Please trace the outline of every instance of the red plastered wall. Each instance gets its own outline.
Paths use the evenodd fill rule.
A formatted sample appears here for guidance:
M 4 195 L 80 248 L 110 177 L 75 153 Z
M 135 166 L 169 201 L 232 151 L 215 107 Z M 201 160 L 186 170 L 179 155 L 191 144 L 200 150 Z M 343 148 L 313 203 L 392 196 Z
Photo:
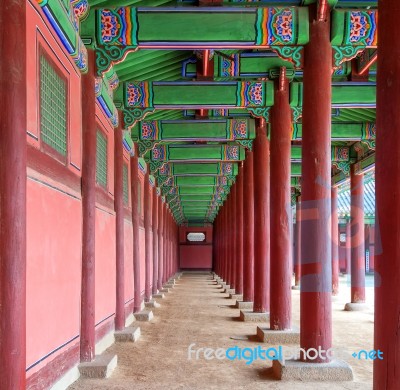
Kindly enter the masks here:
M 81 94 L 80 73 L 50 29 L 37 2 L 27 2 L 27 142 L 28 146 L 27 195 L 27 354 L 28 378 L 57 356 L 61 354 L 78 340 L 80 324 L 81 248 L 81 197 L 80 193 L 81 159 Z M 64 162 L 58 161 L 41 150 L 39 114 L 39 53 L 43 53 L 68 83 L 68 155 Z

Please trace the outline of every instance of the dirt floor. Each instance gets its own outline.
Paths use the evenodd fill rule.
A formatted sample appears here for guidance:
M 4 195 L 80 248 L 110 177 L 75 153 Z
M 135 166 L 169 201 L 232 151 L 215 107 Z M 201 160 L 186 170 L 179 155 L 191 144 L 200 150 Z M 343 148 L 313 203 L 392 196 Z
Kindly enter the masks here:
M 346 351 L 346 359 L 354 370 L 355 381 L 351 382 L 282 382 L 273 378 L 271 367 L 273 362 L 257 360 L 247 366 L 244 360 L 206 360 L 203 354 L 197 361 L 193 352 L 192 359 L 188 360 L 188 346 L 195 342 L 194 350 L 203 347 L 224 349 L 237 346 L 241 348 L 253 348 L 260 345 L 265 349 L 273 346 L 255 341 L 256 324 L 239 322 L 239 310 L 232 307 L 235 302 L 212 283 L 210 274 L 202 274 L 184 273 L 174 289 L 161 300 L 161 308 L 153 309 L 155 317 L 150 323 L 140 323 L 142 335 L 137 343 L 115 344 L 107 352 L 118 354 L 118 366 L 110 378 L 103 380 L 86 379 L 77 381 L 70 389 L 96 390 L 101 389 L 264 389 L 364 389 L 372 389 L 372 360 L 356 360 L 350 354 L 363 349 L 369 350 L 373 348 L 373 287 L 367 288 L 367 301 L 371 309 L 364 313 L 343 311 L 344 304 L 349 301 L 350 293 L 347 279 L 341 278 L 340 293 L 333 303 L 333 320 L 334 348 Z M 299 291 L 292 290 L 294 324 L 299 326 Z

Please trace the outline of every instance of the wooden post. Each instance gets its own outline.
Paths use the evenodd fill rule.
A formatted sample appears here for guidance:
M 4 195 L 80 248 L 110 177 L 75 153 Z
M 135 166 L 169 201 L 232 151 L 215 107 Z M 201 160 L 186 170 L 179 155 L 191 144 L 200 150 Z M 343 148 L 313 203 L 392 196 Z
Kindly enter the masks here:
M 148 302 L 151 297 L 151 293 L 150 278 L 151 280 L 150 266 L 152 249 L 152 245 L 150 233 L 151 229 L 151 196 L 148 166 L 144 178 L 144 218 L 145 240 L 145 301 Z
M 375 244 L 381 244 L 375 250 L 375 311 L 374 342 L 375 348 L 383 352 L 383 360 L 379 359 L 374 360 L 374 370 L 373 374 L 374 390 L 386 389 L 391 390 L 400 388 L 399 354 L 400 348 L 399 318 L 400 306 L 400 249 L 399 245 L 400 229 L 399 219 L 400 197 L 400 168 L 399 164 L 400 154 L 400 117 L 399 113 L 400 101 L 400 39 L 393 37 L 393 31 L 398 31 L 398 25 L 400 18 L 400 2 L 395 0 L 378 0 L 379 12 L 379 34 L 377 92 L 377 113 L 376 124 L 378 129 L 376 139 L 376 202 L 377 218 Z
M 243 238 L 244 236 L 243 223 L 243 165 L 242 163 L 239 168 L 239 172 L 237 177 L 236 188 L 236 240 L 235 238 L 236 246 L 236 269 L 235 292 L 237 294 L 243 294 Z
M 123 191 L 123 143 L 122 139 L 123 123 L 123 117 L 120 113 L 119 118 L 119 126 L 114 132 L 114 205 L 116 216 L 116 302 L 115 325 L 116 331 L 124 329 L 125 325 L 125 306 L 124 291 L 125 287 L 124 266 L 124 214 Z
M 331 94 L 332 52 L 330 30 L 330 18 L 329 9 L 321 9 L 325 14 L 316 16 L 310 23 L 310 39 L 304 50 L 304 72 L 302 156 L 302 256 L 300 306 L 301 306 L 300 337 L 300 346 L 306 350 L 313 348 L 328 350 L 332 345 L 332 318 L 331 295 L 332 285 L 331 254 Z M 326 360 L 317 358 L 311 362 L 318 363 Z
M 152 190 L 153 194 L 152 195 L 152 224 L 153 238 L 152 242 L 153 252 L 153 274 L 152 293 L 157 295 L 158 289 L 158 199 L 156 186 L 154 186 Z
M 296 196 L 296 213 L 295 236 L 295 264 L 294 268 L 295 272 L 295 286 L 298 287 L 300 286 L 301 270 L 301 195 Z
M 353 164 L 351 167 L 351 246 L 351 303 L 365 303 L 365 246 L 364 213 L 364 193 L 363 174 L 357 175 L 355 172 L 355 167 Z
M 271 241 L 271 292 L 270 325 L 271 330 L 280 330 L 291 329 L 291 284 L 292 268 L 291 255 L 292 251 L 291 240 L 291 226 L 292 222 L 291 211 L 291 188 L 290 184 L 291 166 L 291 138 L 292 116 L 291 109 L 289 105 L 289 82 L 286 76 L 286 69 L 281 67 L 279 80 L 275 82 L 274 104 L 271 115 L 271 152 L 270 156 L 271 174 L 271 207 L 271 229 L 274 233 L 274 237 Z
M 254 191 L 253 168 L 253 152 L 249 150 L 246 150 L 246 158 L 244 163 L 243 176 L 244 186 L 243 191 L 246 196 L 246 201 L 243 196 L 243 230 L 244 234 L 243 247 L 243 295 L 243 302 L 253 302 L 254 298 Z
M 27 92 L 26 67 L 26 8 L 27 2 L 22 0 L 16 0 L 2 5 L 0 12 L 1 64 L 0 100 L 2 110 L 0 125 L 0 152 L 1 156 L 0 173 L 0 221 L 1 225 L 0 234 L 0 362 L 1 369 L 0 382 L 0 388 L 6 390 L 25 390 L 26 344 L 26 199 L 27 165 L 26 133 L 27 125 L 27 107 L 26 98 Z
M 96 122 L 95 109 L 96 105 L 94 92 L 95 86 L 95 54 L 93 50 L 88 50 L 88 73 L 82 76 L 82 113 L 83 142 L 82 163 L 82 274 L 81 297 L 81 319 L 80 342 L 80 358 L 81 362 L 89 362 L 93 360 L 95 355 L 95 208 L 96 186 Z
M 269 184 L 270 180 L 269 151 L 269 141 L 267 137 L 267 131 L 265 119 L 256 119 L 256 138 L 254 142 L 254 169 L 253 173 L 254 177 L 254 252 L 254 301 L 253 310 L 260 313 L 269 312 L 270 308 L 270 199 Z
M 331 236 L 332 246 L 332 295 L 337 295 L 339 291 L 339 236 L 338 213 L 338 208 L 337 204 L 338 200 L 338 196 L 337 187 L 332 187 L 331 193 L 332 199 L 331 210 L 332 208 L 332 215 L 331 219 L 332 225 L 332 232 Z
M 137 145 L 134 143 L 134 154 L 130 160 L 131 182 L 131 194 L 132 216 L 133 245 L 133 261 L 134 283 L 134 312 L 137 312 L 141 310 L 141 289 L 140 268 L 139 235 L 139 204 L 140 204 L 138 188 L 140 184 L 138 172 L 138 164 Z
M 236 288 L 236 270 L 237 252 L 236 231 L 237 227 L 236 220 L 236 200 L 237 186 L 235 182 L 231 188 L 231 199 L 230 228 L 231 240 L 230 238 L 231 253 L 231 257 L 230 262 L 231 260 L 230 275 L 231 275 L 230 286 L 231 290 Z

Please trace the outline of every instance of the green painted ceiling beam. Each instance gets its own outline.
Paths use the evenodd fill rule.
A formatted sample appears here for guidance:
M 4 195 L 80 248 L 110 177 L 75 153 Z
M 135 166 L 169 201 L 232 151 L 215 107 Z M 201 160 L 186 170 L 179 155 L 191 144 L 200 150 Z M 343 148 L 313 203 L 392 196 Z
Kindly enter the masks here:
M 375 138 L 376 130 L 375 123 L 366 122 L 362 123 L 333 123 L 331 126 L 331 136 L 332 140 L 339 140 L 354 141 Z M 292 140 L 302 140 L 302 124 L 296 122 L 293 126 L 292 136 Z
M 211 195 L 182 195 L 181 194 L 180 199 L 183 204 L 186 201 L 193 201 L 197 200 L 204 201 L 210 201 L 210 203 L 213 199 L 213 196 Z
M 346 146 L 332 146 L 331 149 L 331 155 L 332 161 L 349 161 L 350 157 L 350 148 Z M 291 158 L 292 162 L 296 162 L 301 161 L 302 157 L 302 150 L 301 146 L 292 146 L 291 151 Z
M 229 81 L 223 82 L 193 81 L 167 81 L 163 82 L 149 81 L 140 82 L 134 81 L 128 81 L 120 85 L 115 94 L 115 101 L 123 104 L 125 108 L 138 109 L 150 108 L 159 109 L 172 109 L 227 108 L 231 107 L 252 109 L 254 110 L 272 106 L 274 101 L 274 89 L 273 82 L 269 81 Z
M 157 141 L 161 140 L 170 141 L 189 141 L 194 140 L 215 141 L 222 140 L 229 141 L 255 138 L 255 119 L 243 118 L 245 119 L 222 119 L 200 120 L 169 120 L 151 121 L 143 120 L 133 129 L 132 133 L 133 137 L 137 137 L 141 140 L 152 141 Z
M 201 176 L 193 176 L 195 177 L 187 176 L 180 176 L 174 178 L 175 186 L 183 187 L 192 186 L 196 187 L 201 186 L 209 186 L 213 187 L 218 186 L 225 185 L 225 186 L 230 184 L 226 177 Z
M 171 162 L 163 165 L 163 170 L 159 171 L 159 176 L 167 176 L 171 175 L 178 176 L 195 175 L 204 176 L 208 175 L 213 176 L 224 176 L 228 175 L 233 176 L 237 175 L 238 171 L 238 164 L 233 162 L 205 163 L 173 163 Z
M 332 82 L 332 108 L 372 108 L 376 107 L 376 83 L 370 82 Z M 290 105 L 293 107 L 303 107 L 303 82 L 292 82 L 290 85 Z
M 154 48 L 165 49 L 170 47 L 177 48 L 196 49 L 200 47 L 221 48 L 227 47 L 231 48 L 238 47 L 242 48 L 267 47 L 279 45 L 303 45 L 308 43 L 309 37 L 308 7 L 256 8 L 247 8 L 217 7 L 211 11 L 207 8 L 190 7 L 148 8 L 125 7 L 117 9 L 97 9 L 95 15 L 91 14 L 89 20 L 82 30 L 83 35 L 93 35 L 93 27 L 97 25 L 96 38 L 99 45 L 114 45 L 132 48 Z M 290 32 L 282 28 L 278 18 L 292 19 L 292 23 Z M 112 23 L 104 23 L 110 19 Z
M 154 146 L 151 152 L 151 159 L 154 161 L 170 161 L 174 162 L 185 161 L 193 161 L 191 162 L 200 161 L 209 162 L 226 161 L 240 161 L 245 159 L 245 149 L 236 145 L 218 145 L 160 145 Z

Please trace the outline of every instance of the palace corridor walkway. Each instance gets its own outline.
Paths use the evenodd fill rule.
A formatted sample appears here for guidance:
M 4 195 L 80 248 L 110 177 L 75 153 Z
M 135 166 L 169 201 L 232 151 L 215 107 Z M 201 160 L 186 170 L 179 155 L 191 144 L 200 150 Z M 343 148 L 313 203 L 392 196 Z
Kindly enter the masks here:
M 348 301 L 350 292 L 345 278 L 341 276 L 340 295 L 333 301 L 333 323 L 334 347 L 346 350 L 348 354 L 347 360 L 354 369 L 355 382 L 320 383 L 279 382 L 273 379 L 271 374 L 271 361 L 256 361 L 249 365 L 242 360 L 205 360 L 203 353 L 198 361 L 192 352 L 192 360 L 188 360 L 188 348 L 190 344 L 195 343 L 193 350 L 203 347 L 214 348 L 246 347 L 253 348 L 261 344 L 266 349 L 273 346 L 255 341 L 256 328 L 257 324 L 238 322 L 239 310 L 232 307 L 234 302 L 213 283 L 210 273 L 185 273 L 164 299 L 159 300 L 161 307 L 153 310 L 155 316 L 151 322 L 139 323 L 142 335 L 138 342 L 113 344 L 109 351 L 118 355 L 118 366 L 109 379 L 103 380 L 79 380 L 70 387 L 71 390 L 118 389 L 286 389 L 294 390 L 301 389 L 361 389 L 366 390 L 372 388 L 372 361 L 358 360 L 349 355 L 361 349 L 369 350 L 373 348 L 373 288 L 367 288 L 367 301 L 372 309 L 364 313 L 343 311 L 344 304 Z M 299 325 L 299 291 L 292 291 L 294 324 Z M 368 277 L 368 283 L 373 281 Z

